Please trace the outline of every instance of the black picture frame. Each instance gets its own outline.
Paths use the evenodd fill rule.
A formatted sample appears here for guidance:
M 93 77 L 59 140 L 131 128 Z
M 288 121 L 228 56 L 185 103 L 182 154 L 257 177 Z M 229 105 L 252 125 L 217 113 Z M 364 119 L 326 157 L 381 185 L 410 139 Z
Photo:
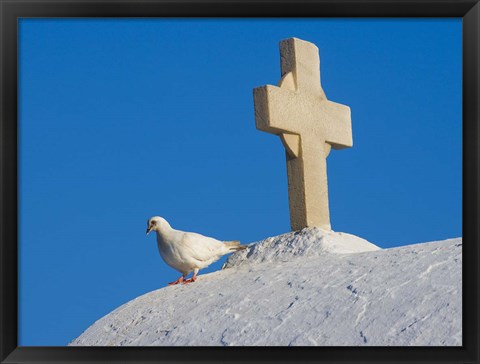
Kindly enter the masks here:
M 259 0 L 113 0 L 109 1 L 69 0 L 0 0 L 1 75 L 0 152 L 1 195 L 0 256 L 1 263 L 0 278 L 0 363 L 18 363 L 83 362 L 88 363 L 111 362 L 139 363 L 220 362 L 284 362 L 361 363 L 381 362 L 400 363 L 408 362 L 479 363 L 479 304 L 478 300 L 479 270 L 479 164 L 480 81 L 479 77 L 480 51 L 480 0 L 422 0 L 418 1 L 398 0 L 291 0 L 275 1 Z M 18 224 L 17 180 L 17 20 L 24 17 L 258 17 L 461 17 L 463 29 L 463 179 L 463 268 L 463 346 L 455 347 L 228 347 L 17 347 L 18 290 L 17 284 L 18 274 L 17 231 Z

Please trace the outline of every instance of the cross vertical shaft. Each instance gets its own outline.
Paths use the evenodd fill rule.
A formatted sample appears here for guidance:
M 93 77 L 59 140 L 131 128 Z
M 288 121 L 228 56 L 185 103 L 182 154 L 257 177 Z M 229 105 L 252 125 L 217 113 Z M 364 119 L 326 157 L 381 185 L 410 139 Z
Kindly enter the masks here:
M 291 214 L 291 230 L 296 231 L 308 226 L 315 226 L 330 230 L 330 218 L 328 200 L 327 167 L 325 158 L 318 158 L 314 161 L 312 158 L 294 157 L 287 150 L 286 155 L 288 181 L 289 203 Z M 323 155 L 325 153 L 322 145 L 313 141 L 309 141 L 303 140 L 301 144 L 301 154 Z M 317 183 L 308 183 L 308 181 L 314 181 Z
M 320 83 L 320 65 L 318 49 L 314 44 L 293 38 L 280 42 L 281 64 L 282 77 L 278 87 L 270 85 L 254 88 L 255 117 L 257 129 L 275 134 L 280 136 L 286 150 L 291 230 L 298 230 L 308 226 L 315 226 L 330 230 L 330 222 L 326 160 L 331 148 L 340 149 L 352 146 L 350 110 L 347 106 L 328 101 Z

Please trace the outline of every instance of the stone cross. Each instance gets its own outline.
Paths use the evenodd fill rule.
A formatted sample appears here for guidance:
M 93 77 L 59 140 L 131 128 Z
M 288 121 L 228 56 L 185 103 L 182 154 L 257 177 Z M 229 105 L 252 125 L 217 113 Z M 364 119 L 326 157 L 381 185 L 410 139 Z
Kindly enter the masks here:
M 328 101 L 320 83 L 320 64 L 318 48 L 314 44 L 295 38 L 290 38 L 280 42 L 281 68 L 281 79 L 278 87 L 270 85 L 254 88 L 254 97 L 256 126 L 259 130 L 279 135 L 286 150 L 291 230 L 299 230 L 305 227 L 314 226 L 329 230 L 331 229 L 329 212 L 326 159 L 332 147 L 336 150 L 353 146 L 352 138 L 350 108 L 344 105 Z

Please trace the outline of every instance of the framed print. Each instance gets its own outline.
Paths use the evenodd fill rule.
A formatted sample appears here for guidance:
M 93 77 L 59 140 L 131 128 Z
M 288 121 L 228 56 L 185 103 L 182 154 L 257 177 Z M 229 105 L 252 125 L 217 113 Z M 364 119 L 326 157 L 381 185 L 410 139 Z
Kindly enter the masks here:
M 306 1 L 300 2 L 155 1 L 1 1 L 1 188 L 2 198 L 0 359 L 2 363 L 53 362 L 265 362 L 417 362 L 478 363 L 478 267 L 479 14 L 479 1 L 365 2 Z

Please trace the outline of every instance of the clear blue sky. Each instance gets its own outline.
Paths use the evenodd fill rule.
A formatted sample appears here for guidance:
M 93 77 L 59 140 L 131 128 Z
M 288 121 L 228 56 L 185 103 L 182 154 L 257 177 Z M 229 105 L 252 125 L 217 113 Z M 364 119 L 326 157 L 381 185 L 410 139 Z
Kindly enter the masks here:
M 351 106 L 354 147 L 329 154 L 328 169 L 332 229 L 358 235 L 384 248 L 461 236 L 461 19 L 372 20 L 340 19 L 308 20 L 94 19 L 22 19 L 19 23 L 19 229 L 20 345 L 66 345 L 96 320 L 126 302 L 178 278 L 179 273 L 165 265 L 158 254 L 154 236 L 145 237 L 146 220 L 153 215 L 163 216 L 177 229 L 198 232 L 224 240 L 237 239 L 247 243 L 290 231 L 285 156 L 279 137 L 255 130 L 252 88 L 278 82 L 280 74 L 278 41 L 292 36 L 313 42 L 320 48 L 322 85 L 330 100 Z M 200 273 L 220 269 L 222 260 Z

